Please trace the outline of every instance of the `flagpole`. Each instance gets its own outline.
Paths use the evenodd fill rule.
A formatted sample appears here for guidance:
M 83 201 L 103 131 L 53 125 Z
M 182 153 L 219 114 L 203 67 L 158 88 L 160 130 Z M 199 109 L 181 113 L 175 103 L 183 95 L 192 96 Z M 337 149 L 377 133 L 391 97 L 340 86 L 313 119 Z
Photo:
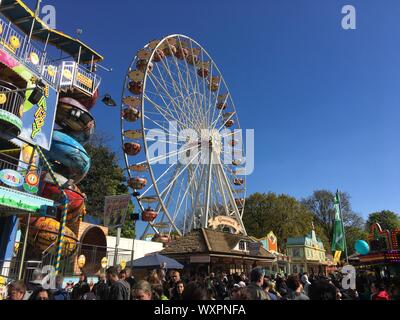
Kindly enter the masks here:
M 343 218 L 342 213 L 341 199 L 339 194 L 339 190 L 337 190 L 337 197 L 339 201 L 339 211 L 341 222 L 342 231 L 344 239 L 344 244 L 346 259 L 347 265 L 349 262 L 348 257 L 347 244 L 345 232 L 344 226 L 344 222 Z

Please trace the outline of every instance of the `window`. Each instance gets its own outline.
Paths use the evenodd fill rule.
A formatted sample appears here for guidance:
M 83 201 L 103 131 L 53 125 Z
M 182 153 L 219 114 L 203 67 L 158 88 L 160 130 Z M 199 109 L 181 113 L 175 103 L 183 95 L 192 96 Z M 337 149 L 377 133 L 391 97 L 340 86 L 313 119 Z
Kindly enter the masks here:
M 244 251 L 246 250 L 246 242 L 242 241 L 240 241 L 239 244 L 239 250 Z

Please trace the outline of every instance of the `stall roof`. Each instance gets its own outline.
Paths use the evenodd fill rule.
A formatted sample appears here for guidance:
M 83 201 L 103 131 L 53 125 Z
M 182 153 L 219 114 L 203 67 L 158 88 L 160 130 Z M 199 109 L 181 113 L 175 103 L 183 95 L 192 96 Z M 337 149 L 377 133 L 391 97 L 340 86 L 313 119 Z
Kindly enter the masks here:
M 101 55 L 79 40 L 69 36 L 57 30 L 51 28 L 43 22 L 40 18 L 35 16 L 34 12 L 23 2 L 20 0 L 2 0 L 0 3 L 0 12 L 25 33 L 29 36 L 33 20 L 35 20 L 33 32 L 33 39 L 45 42 L 49 39 L 48 43 L 67 53 L 72 57 L 77 58 L 79 53 L 79 49 L 81 46 L 81 63 L 90 63 L 92 60 L 92 56 L 94 62 L 98 62 L 104 59 Z

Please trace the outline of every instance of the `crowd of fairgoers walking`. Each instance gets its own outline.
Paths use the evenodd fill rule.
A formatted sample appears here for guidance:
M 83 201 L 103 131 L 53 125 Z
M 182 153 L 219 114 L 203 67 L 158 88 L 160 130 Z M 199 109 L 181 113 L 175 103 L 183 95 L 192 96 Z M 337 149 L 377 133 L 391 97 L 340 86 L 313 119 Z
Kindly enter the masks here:
M 63 286 L 64 280 L 62 276 L 56 276 L 55 283 L 56 289 L 47 289 L 43 282 L 43 275 L 40 270 L 34 270 L 31 281 L 13 281 L 7 288 L 7 300 L 400 300 L 400 282 L 394 281 L 389 282 L 384 279 L 377 279 L 372 273 L 362 272 L 357 274 L 355 289 L 343 289 L 343 275 L 338 272 L 333 273 L 328 276 L 307 273 L 286 275 L 280 274 L 265 276 L 261 268 L 254 268 L 248 273 L 227 274 L 223 272 L 217 274 L 213 273 L 206 275 L 187 276 L 176 270 L 167 271 L 161 267 L 157 270 L 149 270 L 148 275 L 145 279 L 136 279 L 129 268 L 121 270 L 115 267 L 109 267 L 104 274 L 99 274 L 97 284 L 87 280 L 87 276 L 82 272 L 77 283 L 68 283 Z

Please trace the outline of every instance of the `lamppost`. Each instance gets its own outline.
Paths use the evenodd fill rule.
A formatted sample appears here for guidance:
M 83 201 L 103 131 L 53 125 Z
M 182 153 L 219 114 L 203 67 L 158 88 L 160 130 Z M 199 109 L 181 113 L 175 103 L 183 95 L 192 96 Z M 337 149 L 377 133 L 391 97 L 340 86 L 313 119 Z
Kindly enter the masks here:
M 136 223 L 139 219 L 139 213 L 131 213 L 130 218 L 133 220 L 134 224 L 134 233 L 132 239 L 131 259 L 131 269 L 133 265 L 134 255 L 134 246 L 136 234 Z

